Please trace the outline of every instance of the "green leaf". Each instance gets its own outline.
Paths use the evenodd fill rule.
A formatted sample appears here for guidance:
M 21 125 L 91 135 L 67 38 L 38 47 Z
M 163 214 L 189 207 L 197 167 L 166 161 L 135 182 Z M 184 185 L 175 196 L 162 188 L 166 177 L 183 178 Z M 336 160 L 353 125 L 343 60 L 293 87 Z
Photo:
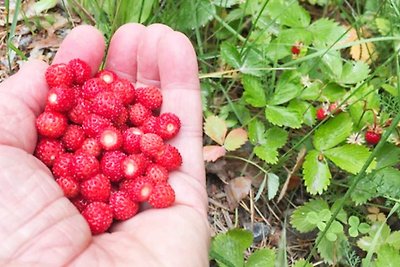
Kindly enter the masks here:
M 313 42 L 316 46 L 320 47 L 321 46 L 328 47 L 337 42 L 346 39 L 347 35 L 344 35 L 346 31 L 344 27 L 340 26 L 335 22 L 326 18 L 322 18 L 314 22 L 309 26 L 309 30 L 313 33 Z
M 360 233 L 364 234 L 368 233 L 370 229 L 370 225 L 366 223 L 360 223 L 358 227 L 358 229 L 360 232 Z M 396 239 L 396 240 L 400 240 L 400 239 Z M 398 238 L 397 236 L 396 238 Z
M 331 264 L 338 263 L 343 257 L 346 250 L 346 245 L 347 241 L 346 236 L 342 233 L 335 234 L 336 236 L 335 240 L 334 241 L 330 241 L 327 237 L 327 235 L 326 235 L 322 237 L 322 232 L 319 232 L 317 236 L 319 240 L 321 237 L 321 241 L 318 245 L 317 250 L 320 255 L 326 263 Z
M 368 64 L 362 61 L 354 61 L 350 62 L 347 62 L 343 67 L 343 69 L 340 77 L 337 81 L 338 83 L 345 84 L 355 84 L 364 80 L 367 78 L 370 70 Z
M 354 227 L 358 227 L 358 226 L 360 223 L 360 221 L 358 217 L 353 215 L 354 216 L 350 216 L 348 220 L 349 225 Z
M 279 148 L 283 147 L 286 143 L 288 139 L 288 132 L 281 128 L 277 127 L 272 127 L 266 131 L 265 135 L 266 141 L 267 139 L 266 145 L 276 149 Z
M 376 27 L 377 25 L 378 30 L 382 35 L 386 35 L 390 33 L 391 29 L 391 24 L 390 20 L 383 18 L 376 18 L 375 21 Z
M 324 124 L 315 131 L 313 143 L 316 149 L 320 150 L 320 151 L 328 149 L 333 147 L 344 141 L 352 132 L 352 127 L 353 123 L 350 117 L 347 113 L 342 113 L 330 119 Z
M 281 75 L 277 84 L 274 92 L 268 102 L 269 105 L 279 105 L 287 102 L 296 97 L 301 93 L 302 87 L 300 84 L 299 80 L 299 76 L 297 72 L 290 71 L 286 71 Z
M 314 195 L 317 194 L 321 194 L 325 190 L 326 190 L 329 184 L 332 177 L 327 163 L 325 159 L 319 159 L 321 153 L 315 150 L 307 152 L 303 166 L 304 181 L 308 192 Z
M 321 199 L 314 199 L 299 207 L 292 213 L 290 220 L 293 227 L 300 232 L 303 233 L 309 232 L 315 229 L 318 225 L 311 223 L 307 220 L 307 215 L 311 212 L 317 213 L 319 210 L 324 209 L 329 209 L 329 206 L 326 201 L 325 201 Z
M 347 144 L 342 146 L 329 149 L 325 151 L 324 155 L 336 165 L 342 169 L 347 171 L 353 174 L 357 174 L 361 169 L 369 157 L 371 153 L 366 147 L 358 145 L 352 144 Z M 370 172 L 376 166 L 376 162 L 372 162 L 368 169 Z
M 397 169 L 392 167 L 388 167 L 380 170 L 375 173 L 374 174 L 372 178 L 372 180 L 373 180 L 378 193 L 382 196 L 389 196 L 395 198 L 399 198 L 400 196 L 400 170 Z
M 262 84 L 259 78 L 253 76 L 247 75 L 243 75 L 242 78 L 242 82 L 244 89 L 243 98 L 244 96 L 245 101 L 254 107 L 264 107 L 266 104 L 266 99 L 264 89 Z
M 269 200 L 273 199 L 276 195 L 278 191 L 279 187 L 279 177 L 273 173 L 268 173 L 268 179 L 267 183 L 268 187 L 268 198 Z
M 307 260 L 302 259 L 297 261 L 291 266 L 294 267 L 313 267 L 313 265 L 306 261 Z
M 254 148 L 254 152 L 256 156 L 265 161 L 268 163 L 273 164 L 277 163 L 278 159 L 278 152 L 276 148 L 272 148 L 265 145 L 261 146 L 257 146 Z
M 41 0 L 34 3 L 32 7 L 35 13 L 35 14 L 39 14 L 46 10 L 50 9 L 56 6 L 58 1 L 56 0 Z
M 252 244 L 253 240 L 252 234 L 248 231 L 240 229 L 234 229 L 222 234 L 219 234 L 213 238 L 211 245 L 210 252 L 210 257 L 220 263 L 230 263 L 230 265 L 235 267 L 244 265 L 243 252 Z
M 376 160 L 377 158 L 377 168 L 387 167 L 388 166 L 392 166 L 400 162 L 400 148 L 390 143 L 385 143 L 381 148 L 381 149 L 377 151 Z
M 400 249 L 400 231 L 395 231 L 390 234 L 390 235 L 386 240 L 387 244 L 391 245 L 392 246 L 397 249 Z
M 200 0 L 196 1 L 180 1 L 181 4 L 177 10 L 177 19 L 179 25 L 184 29 L 193 29 L 198 28 L 205 25 L 209 21 L 213 18 L 213 14 L 215 13 L 215 6 L 208 0 Z M 131 2 L 136 2 L 135 0 Z
M 340 51 L 329 51 L 322 56 L 322 62 L 323 64 L 321 66 L 322 70 L 328 74 L 332 77 L 332 79 L 336 80 L 340 78 L 342 74 L 342 60 L 341 56 Z
M 221 44 L 221 56 L 223 60 L 233 68 L 236 69 L 240 69 L 241 65 L 242 65 L 241 58 L 240 54 L 235 45 L 229 42 L 225 42 Z M 193 2 L 191 1 L 184 1 L 187 2 Z
M 309 24 L 311 19 L 309 13 L 296 1 L 274 0 L 270 0 L 268 4 L 266 9 L 272 19 L 276 19 L 278 23 L 286 26 L 293 27 L 307 27 Z
M 306 125 L 311 126 L 315 123 L 316 119 L 316 112 L 315 107 L 310 103 L 305 101 L 297 100 L 299 99 L 294 99 L 289 103 L 288 108 L 290 109 L 298 112 L 298 113 L 303 115 L 303 120 Z
M 291 128 L 295 128 L 296 129 L 301 127 L 302 121 L 302 115 L 297 112 L 289 109 L 285 107 L 277 106 L 266 106 L 265 113 L 266 118 L 273 124 L 279 126 L 287 126 Z
M 324 101 L 326 99 L 332 103 L 339 100 L 339 101 L 344 98 L 347 91 L 342 87 L 335 83 L 328 83 L 328 84 L 324 86 L 322 92 L 322 97 Z
M 248 125 L 248 133 L 250 142 L 255 145 L 257 144 L 261 144 L 261 145 L 266 143 L 265 132 L 265 125 L 258 119 L 253 119 Z
M 384 245 L 378 250 L 377 255 L 377 259 L 374 266 L 377 267 L 398 267 L 400 260 L 400 254 L 398 250 L 393 247 L 389 245 Z
M 371 252 L 376 252 L 382 245 L 386 244 L 386 240 L 387 240 L 390 234 L 390 228 L 386 223 L 378 222 L 372 225 L 368 236 L 365 236 L 358 240 L 357 243 L 358 247 L 367 252 L 371 250 L 373 251 Z M 378 238 L 374 241 L 375 236 Z
M 351 237 L 357 237 L 359 233 L 358 231 L 358 227 L 352 226 L 351 226 L 348 231 L 348 232 Z
M 274 266 L 275 260 L 276 255 L 274 250 L 267 248 L 262 248 L 264 249 L 259 249 L 254 252 L 254 253 L 249 256 L 247 263 L 246 261 L 245 267 L 269 267 Z

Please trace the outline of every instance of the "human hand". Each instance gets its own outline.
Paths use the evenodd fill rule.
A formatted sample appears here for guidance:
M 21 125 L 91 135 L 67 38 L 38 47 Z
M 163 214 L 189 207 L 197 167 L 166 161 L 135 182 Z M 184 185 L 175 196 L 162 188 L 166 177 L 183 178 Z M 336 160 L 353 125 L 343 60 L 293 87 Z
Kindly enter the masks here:
M 162 111 L 173 112 L 181 118 L 182 126 L 179 134 L 171 143 L 178 148 L 183 158 L 183 164 L 179 170 L 171 173 L 169 181 L 176 193 L 176 203 L 167 209 L 148 209 L 139 213 L 130 219 L 115 225 L 110 232 L 95 236 L 91 235 L 88 225 L 78 211 L 63 194 L 46 166 L 32 155 L 37 141 L 35 119 L 44 109 L 48 89 L 44 76 L 47 65 L 40 61 L 28 61 L 18 73 L 0 84 L 0 241 L 0 265 L 59 266 L 208 266 L 208 255 L 209 235 L 206 212 L 207 200 L 202 152 L 202 115 L 196 56 L 189 40 L 182 34 L 164 25 L 157 24 L 146 27 L 138 24 L 127 24 L 118 29 L 111 41 L 106 62 L 106 68 L 114 71 L 120 76 L 129 79 L 139 85 L 155 85 L 162 89 L 164 101 Z M 80 58 L 89 63 L 94 71 L 98 69 L 104 55 L 105 44 L 102 35 L 91 26 L 78 26 L 66 37 L 54 59 L 54 63 L 67 62 L 74 58 Z

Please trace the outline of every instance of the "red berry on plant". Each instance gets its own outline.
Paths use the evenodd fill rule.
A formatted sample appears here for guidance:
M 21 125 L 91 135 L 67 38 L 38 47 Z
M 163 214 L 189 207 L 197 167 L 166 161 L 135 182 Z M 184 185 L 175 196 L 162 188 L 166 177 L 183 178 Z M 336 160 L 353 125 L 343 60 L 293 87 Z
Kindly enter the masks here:
M 375 145 L 379 142 L 381 138 L 381 134 L 373 130 L 367 130 L 365 134 L 365 138 L 366 142 L 372 145 Z
M 317 120 L 320 121 L 324 120 L 328 115 L 326 110 L 323 108 L 321 107 L 317 109 L 316 114 Z

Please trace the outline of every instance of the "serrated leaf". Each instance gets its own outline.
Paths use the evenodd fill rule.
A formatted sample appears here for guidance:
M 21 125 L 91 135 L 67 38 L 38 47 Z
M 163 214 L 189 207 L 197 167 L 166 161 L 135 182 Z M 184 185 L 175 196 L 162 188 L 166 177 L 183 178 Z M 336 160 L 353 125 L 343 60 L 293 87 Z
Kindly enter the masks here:
M 265 134 L 266 141 L 266 145 L 271 147 L 274 148 L 279 148 L 283 147 L 286 143 L 288 139 L 288 133 L 284 129 L 276 127 L 271 127 L 273 128 L 268 129 Z
M 386 244 L 386 241 L 390 234 L 390 227 L 385 223 L 384 223 L 379 222 L 372 225 L 368 236 L 365 236 L 359 239 L 357 242 L 358 247 L 367 252 L 371 250 L 374 252 L 378 250 L 382 245 Z M 374 241 L 375 236 L 378 238 Z
M 347 113 L 341 113 L 335 117 L 330 119 L 321 126 L 315 131 L 313 143 L 316 149 L 322 151 L 333 147 L 344 141 L 351 134 L 353 125 L 352 121 L 350 117 Z
M 255 119 L 251 121 L 248 126 L 248 133 L 250 142 L 255 145 L 257 144 L 261 144 L 261 145 L 266 143 L 266 139 L 264 135 L 265 131 L 265 126 L 260 120 L 256 119 Z
M 217 6 L 228 8 L 234 5 L 239 4 L 242 2 L 239 0 L 213 0 L 212 3 Z
M 274 266 L 276 255 L 274 250 L 267 248 L 263 248 L 265 249 L 259 249 L 252 253 L 248 259 L 247 263 L 246 261 L 245 267 L 269 267 Z
M 310 25 L 308 29 L 312 32 L 313 36 L 313 43 L 317 46 L 321 46 L 328 47 L 335 43 L 340 41 L 346 39 L 345 31 L 346 32 L 345 28 L 339 25 L 335 21 L 323 18 L 314 22 Z
M 243 98 L 244 96 L 245 101 L 254 107 L 264 107 L 266 104 L 266 99 L 263 85 L 261 83 L 260 79 L 256 77 L 248 75 L 243 75 L 242 78 L 242 82 L 244 89 Z
M 378 30 L 382 35 L 386 35 L 390 33 L 391 29 L 391 24 L 390 20 L 383 18 L 376 18 L 375 21 L 376 27 L 377 25 Z
M 318 212 L 322 209 L 329 209 L 329 206 L 326 201 L 325 201 L 321 199 L 314 199 L 297 208 L 293 213 L 291 216 L 290 220 L 293 227 L 300 232 L 303 233 L 309 232 L 313 230 L 318 226 L 315 224 L 310 223 L 307 219 L 307 214 L 311 212 Z
M 322 239 L 321 240 L 317 247 L 317 250 L 320 255 L 326 263 L 331 264 L 338 263 L 342 258 L 346 250 L 345 248 L 347 242 L 346 237 L 343 233 L 341 234 L 336 234 L 336 237 L 334 242 L 330 241 L 327 237 L 327 235 L 325 235 L 325 236 L 321 238 L 322 233 L 323 232 L 319 232 L 317 238 L 319 239 L 320 238 Z
M 400 162 L 400 148 L 390 143 L 385 143 L 381 148 L 381 149 L 377 151 L 376 157 L 377 161 L 377 168 L 387 167 L 388 166 L 392 166 Z
M 233 68 L 236 69 L 240 69 L 242 64 L 241 59 L 240 53 L 239 52 L 235 45 L 229 42 L 225 42 L 221 44 L 221 56 L 223 60 Z M 190 2 L 192 1 L 188 1 L 186 2 Z
M 225 139 L 224 146 L 228 151 L 233 151 L 239 148 L 244 144 L 247 142 L 248 138 L 247 132 L 243 129 L 241 128 L 238 128 L 231 130 L 228 134 Z
M 386 240 L 387 244 L 391 245 L 392 246 L 397 249 L 400 249 L 400 231 L 395 231 L 390 234 L 390 235 Z
M 307 10 L 306 10 L 296 1 L 270 0 L 267 5 L 266 9 L 271 19 L 275 20 L 279 23 L 291 27 L 295 27 L 299 28 L 308 26 L 311 20 L 310 15 Z
M 304 182 L 306 186 L 307 191 L 312 194 L 321 194 L 327 188 L 330 183 L 332 177 L 327 163 L 325 159 L 320 159 L 320 152 L 313 150 L 309 151 L 305 158 L 305 161 L 303 165 Z
M 268 198 L 269 200 L 273 199 L 276 195 L 278 191 L 279 187 L 279 177 L 273 173 L 268 173 L 268 179 L 267 183 L 268 187 Z
M 199 0 L 197 1 L 184 1 L 180 2 L 181 4 L 177 10 L 177 19 L 181 27 L 185 29 L 193 29 L 198 28 L 205 25 L 209 21 L 213 18 L 213 14 L 215 13 L 215 6 L 208 0 Z
M 265 161 L 268 163 L 273 164 L 277 163 L 278 159 L 278 152 L 276 148 L 272 148 L 265 145 L 261 146 L 257 146 L 254 148 L 254 152 L 256 156 Z
M 345 224 L 346 224 L 347 220 L 347 215 L 346 211 L 342 208 L 340 208 L 340 210 L 336 217 L 337 220 Z M 332 214 L 340 205 L 341 207 L 341 203 L 340 199 L 337 199 L 332 205 L 330 210 L 331 210 Z
M 292 110 L 296 111 L 301 114 L 302 114 L 304 123 L 308 125 L 308 126 L 312 126 L 315 123 L 316 119 L 316 112 L 315 107 L 311 104 L 305 101 L 297 100 L 299 99 L 294 99 L 289 103 L 288 107 Z
M 222 119 L 216 116 L 212 115 L 212 116 L 207 117 L 204 124 L 204 131 L 207 136 L 208 136 L 217 143 L 222 146 L 224 143 L 227 130 L 226 122 Z
M 306 261 L 307 260 L 302 259 L 297 261 L 290 267 L 313 267 L 313 265 Z
M 268 100 L 268 104 L 271 105 L 278 105 L 283 104 L 298 96 L 300 94 L 302 87 L 300 84 L 288 83 L 283 84 L 285 85 L 280 85 L 278 84 L 272 97 Z
M 266 106 L 265 113 L 266 118 L 273 124 L 279 126 L 287 126 L 291 128 L 295 128 L 296 129 L 301 127 L 302 121 L 302 116 L 296 111 L 291 110 L 285 107 L 279 106 Z
M 354 61 L 352 62 L 347 62 L 343 67 L 343 69 L 340 77 L 337 81 L 338 83 L 347 84 L 355 84 L 364 80 L 367 78 L 370 70 L 368 65 L 365 62 L 361 61 Z
M 389 245 L 384 245 L 378 250 L 377 255 L 377 259 L 374 266 L 377 267 L 398 267 L 400 260 L 400 254 L 398 250 L 393 247 Z
M 342 59 L 340 53 L 340 51 L 329 51 L 322 56 L 322 62 L 321 69 L 332 77 L 332 79 L 336 80 L 340 78 L 342 74 L 343 64 Z
M 208 146 L 204 146 L 203 149 L 203 159 L 207 162 L 214 162 L 226 154 L 226 151 L 224 147 L 216 145 L 212 145 Z
M 336 165 L 340 168 L 353 174 L 357 174 L 361 169 L 369 157 L 371 153 L 366 147 L 358 145 L 352 144 L 347 144 L 342 146 L 329 149 L 324 152 L 324 155 Z M 376 162 L 372 162 L 370 166 L 367 171 L 371 171 L 376 166 Z

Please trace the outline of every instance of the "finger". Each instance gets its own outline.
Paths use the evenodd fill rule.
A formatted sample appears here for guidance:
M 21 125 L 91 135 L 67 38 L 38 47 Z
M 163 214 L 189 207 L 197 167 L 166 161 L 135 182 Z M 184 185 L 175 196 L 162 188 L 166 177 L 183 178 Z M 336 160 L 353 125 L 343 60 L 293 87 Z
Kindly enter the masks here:
M 158 61 L 158 43 L 166 33 L 172 32 L 172 29 L 167 26 L 160 24 L 154 24 L 149 26 L 148 26 L 144 32 L 140 42 L 139 41 L 137 56 L 137 80 L 138 86 L 148 85 L 160 86 L 160 79 Z
M 47 66 L 44 62 L 37 60 L 32 60 L 23 65 L 19 72 L 0 84 L 0 144 L 20 148 L 31 154 L 34 150 L 37 138 L 35 124 L 35 118 L 43 109 L 48 89 L 44 76 Z
M 115 32 L 111 40 L 108 52 L 106 64 L 106 69 L 112 70 L 119 76 L 127 79 L 133 82 L 136 82 L 137 66 L 137 56 L 138 44 L 143 35 L 143 33 L 145 30 L 145 26 L 135 23 L 130 23 L 122 26 Z
M 172 140 L 172 144 L 176 146 L 181 152 L 183 159 L 183 164 L 180 170 L 194 177 L 203 184 L 205 180 L 203 159 L 202 152 L 202 112 L 200 90 L 198 75 L 198 69 L 195 51 L 188 38 L 180 32 L 169 32 L 160 40 L 158 48 L 158 61 L 162 91 L 164 100 L 162 108 L 162 112 L 171 112 L 176 114 L 181 120 L 181 130 L 177 137 Z
M 69 33 L 62 43 L 53 61 L 53 64 L 58 63 L 68 63 L 71 59 L 79 58 L 87 62 L 91 66 L 92 70 L 92 74 L 96 73 L 100 65 L 104 55 L 105 46 L 105 42 L 103 36 L 96 28 L 86 25 L 75 27 L 70 33 Z

